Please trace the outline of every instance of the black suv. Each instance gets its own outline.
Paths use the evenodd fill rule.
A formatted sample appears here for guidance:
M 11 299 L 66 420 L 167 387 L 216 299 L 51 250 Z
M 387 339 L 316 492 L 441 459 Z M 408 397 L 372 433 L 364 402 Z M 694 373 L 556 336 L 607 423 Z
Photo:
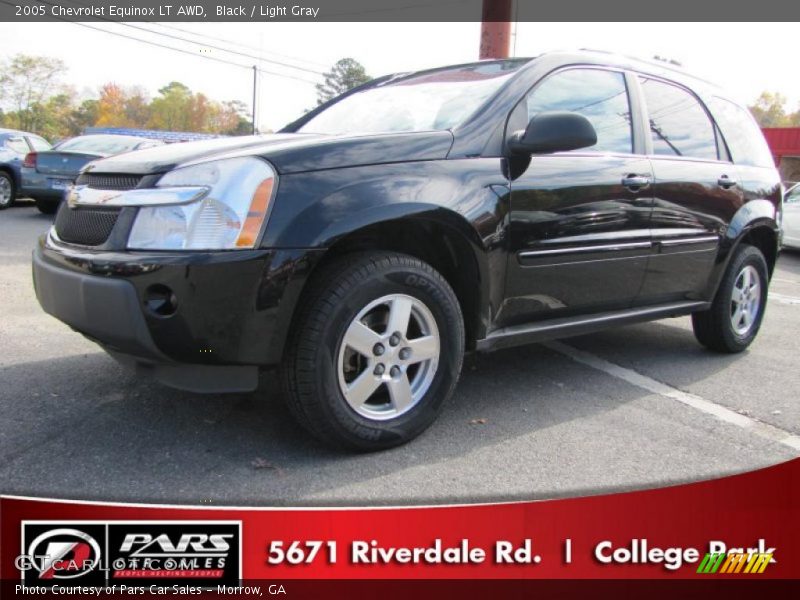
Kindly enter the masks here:
M 711 85 L 669 67 L 595 52 L 577 52 L 461 65 L 380 78 L 330 101 L 273 135 L 222 139 L 154 148 L 97 161 L 87 166 L 32 257 L 36 292 L 44 309 L 103 346 L 112 356 L 174 387 L 200 392 L 251 391 L 257 387 L 261 368 L 279 366 L 289 408 L 306 428 L 326 442 L 361 450 L 386 448 L 410 440 L 431 424 L 457 383 L 465 351 L 486 351 L 634 322 L 691 314 L 697 339 L 713 351 L 740 352 L 757 335 L 779 246 L 782 188 L 764 139 L 748 111 Z

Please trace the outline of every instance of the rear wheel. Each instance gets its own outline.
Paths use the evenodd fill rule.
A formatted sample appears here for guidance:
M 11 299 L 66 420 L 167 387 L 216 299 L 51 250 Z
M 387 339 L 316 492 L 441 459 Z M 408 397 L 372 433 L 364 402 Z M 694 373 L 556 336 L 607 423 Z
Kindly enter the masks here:
M 756 247 L 749 245 L 741 245 L 733 256 L 710 309 L 691 315 L 696 338 L 705 346 L 718 352 L 735 353 L 745 350 L 755 338 L 759 330 L 766 306 L 769 277 L 767 264 L 762 253 Z
M 44 214 L 54 214 L 57 210 L 61 201 L 56 200 L 44 199 L 40 198 L 36 198 L 35 201 L 36 206 L 39 211 Z
M 437 417 L 446 398 L 451 394 L 459 375 L 463 358 L 464 330 L 459 304 L 451 288 L 441 275 L 426 263 L 406 255 L 381 252 L 351 255 L 329 265 L 317 279 L 310 283 L 293 328 L 282 367 L 283 378 L 289 408 L 301 424 L 319 439 L 332 445 L 364 451 L 388 448 L 409 441 L 424 431 Z
M 0 210 L 5 209 L 13 205 L 16 195 L 16 191 L 13 179 L 9 174 L 3 171 L 0 171 Z

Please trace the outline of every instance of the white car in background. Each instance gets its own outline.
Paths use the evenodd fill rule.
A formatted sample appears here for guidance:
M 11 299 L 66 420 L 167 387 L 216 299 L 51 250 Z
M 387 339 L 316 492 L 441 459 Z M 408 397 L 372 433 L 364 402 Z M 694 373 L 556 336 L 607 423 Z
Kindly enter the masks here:
M 800 250 L 800 183 L 792 186 L 786 193 L 784 197 L 783 224 L 783 246 Z

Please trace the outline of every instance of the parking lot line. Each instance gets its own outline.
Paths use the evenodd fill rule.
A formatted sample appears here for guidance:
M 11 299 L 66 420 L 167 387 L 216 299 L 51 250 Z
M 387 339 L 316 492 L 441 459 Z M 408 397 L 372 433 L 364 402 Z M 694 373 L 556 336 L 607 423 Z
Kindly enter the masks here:
M 750 431 L 761 437 L 787 446 L 800 452 L 800 436 L 741 414 L 691 393 L 685 392 L 632 370 L 607 361 L 597 356 L 557 341 L 542 344 L 548 348 L 566 356 L 577 362 L 588 366 L 655 394 L 675 400 L 725 422 Z
M 768 297 L 769 299 L 776 300 L 781 303 L 785 304 L 796 305 L 800 305 L 800 298 L 786 295 L 770 291 Z

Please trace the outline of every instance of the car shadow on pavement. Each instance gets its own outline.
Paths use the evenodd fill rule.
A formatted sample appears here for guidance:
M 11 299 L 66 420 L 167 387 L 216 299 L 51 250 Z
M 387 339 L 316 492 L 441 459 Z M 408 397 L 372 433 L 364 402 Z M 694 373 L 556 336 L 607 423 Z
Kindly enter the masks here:
M 313 440 L 293 422 L 281 400 L 276 377 L 267 375 L 264 390 L 251 394 L 205 396 L 173 390 L 134 375 L 100 352 L 5 367 L 0 371 L 3 423 L 0 427 L 0 484 L 4 493 L 89 499 L 199 504 L 385 504 L 389 502 L 463 501 L 470 474 L 448 469 L 447 461 L 485 454 L 496 446 L 513 445 L 518 438 L 542 438 L 539 456 L 515 456 L 514 460 L 530 462 L 546 472 L 548 452 L 562 460 L 580 461 L 586 449 L 572 443 L 558 427 L 565 423 L 581 423 L 647 396 L 646 392 L 579 364 L 541 345 L 467 357 L 461 382 L 438 421 L 423 436 L 405 446 L 374 454 L 351 454 L 328 449 Z M 622 341 L 636 352 L 645 345 L 652 361 L 681 359 L 686 378 L 703 377 L 726 367 L 735 359 L 705 354 L 689 332 L 656 323 L 606 334 L 581 338 L 580 343 Z M 519 491 L 494 487 L 491 499 L 519 497 Z M 374 482 L 377 500 L 359 496 L 365 482 Z M 513 469 L 508 450 L 490 454 L 505 461 L 500 468 Z M 640 476 L 645 484 L 657 482 L 658 472 Z M 603 479 L 580 486 L 596 493 Z M 634 430 L 604 433 L 613 436 L 636 435 Z M 438 464 L 434 481 L 425 473 Z M 554 495 L 553 489 L 542 489 L 541 494 Z
M 778 259 L 778 263 L 782 271 L 787 271 L 793 275 L 800 276 L 800 249 L 788 248 L 783 248 Z

